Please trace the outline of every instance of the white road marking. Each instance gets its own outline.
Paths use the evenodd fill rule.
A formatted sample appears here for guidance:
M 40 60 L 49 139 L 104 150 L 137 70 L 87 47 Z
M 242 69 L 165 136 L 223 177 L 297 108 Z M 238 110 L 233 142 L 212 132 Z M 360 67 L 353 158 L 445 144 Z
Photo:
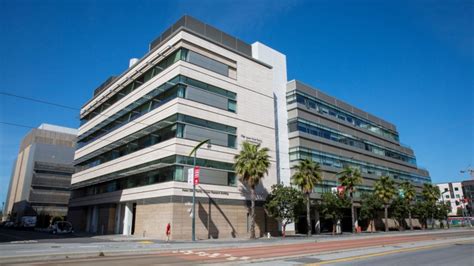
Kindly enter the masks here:
M 21 244 L 26 243 L 24 244 L 29 243 L 36 243 L 39 241 L 33 240 L 21 240 L 19 241 L 12 241 L 9 243 L 14 244 Z
M 187 250 L 187 252 L 186 250 L 184 254 L 189 255 L 193 254 L 193 251 L 191 250 Z
M 204 252 L 198 252 L 198 254 L 197 252 L 198 256 L 205 256 L 210 255 L 208 253 Z
M 171 252 L 173 253 L 177 253 L 179 252 L 175 250 L 173 251 Z
M 237 257 L 236 257 L 230 256 L 232 257 L 229 257 L 226 259 L 232 261 L 237 259 Z
M 246 260 L 250 259 L 250 257 L 241 257 L 240 260 Z
M 228 257 L 232 256 L 229 254 L 224 254 L 224 256 Z
M 219 253 L 214 253 L 208 256 L 211 258 L 214 258 L 219 256 L 221 254 Z

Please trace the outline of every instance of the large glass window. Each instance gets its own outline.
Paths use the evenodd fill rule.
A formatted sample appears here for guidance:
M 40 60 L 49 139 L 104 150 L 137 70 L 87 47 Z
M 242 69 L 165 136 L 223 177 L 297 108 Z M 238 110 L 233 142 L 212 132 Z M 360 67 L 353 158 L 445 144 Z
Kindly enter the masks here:
M 380 126 L 362 118 L 356 116 L 338 108 L 330 105 L 318 99 L 295 90 L 287 93 L 287 103 L 290 104 L 296 102 L 305 105 L 309 109 L 313 109 L 318 112 L 322 114 L 328 115 L 345 121 L 355 126 L 366 129 L 374 133 L 394 140 L 399 142 L 399 136 L 394 132 L 388 129 L 386 129 Z
M 108 100 L 94 108 L 94 110 L 80 119 L 82 125 L 101 113 L 118 101 L 120 100 L 131 92 L 137 89 L 148 81 L 179 60 L 186 61 L 215 72 L 225 76 L 229 76 L 229 67 L 225 64 L 190 50 L 184 48 L 180 48 L 159 62 L 140 76 L 128 84 L 116 94 L 112 96 Z
M 362 173 L 373 174 L 379 176 L 386 175 L 395 179 L 404 180 L 420 183 L 430 183 L 431 181 L 430 177 L 426 176 L 422 176 L 381 166 L 368 163 L 328 153 L 318 151 L 303 147 L 297 147 L 293 148 L 290 148 L 290 161 L 295 161 L 309 159 L 324 165 L 342 169 L 345 166 L 351 166 L 360 169 Z
M 177 97 L 181 97 L 233 112 L 236 112 L 236 94 L 232 92 L 180 75 L 159 86 L 151 92 L 110 117 L 93 128 L 78 137 L 77 147 L 80 148 L 108 133 L 117 129 L 122 126 L 155 109 L 167 102 Z M 193 84 L 193 87 L 189 87 L 189 83 Z
M 111 192 L 126 189 L 143 186 L 172 181 L 187 182 L 187 178 L 186 174 L 188 169 L 192 167 L 194 158 L 185 156 L 176 155 L 157 160 L 143 165 L 124 170 L 124 172 L 139 172 L 135 174 L 129 175 L 121 178 L 79 188 L 73 190 L 72 197 L 75 198 Z M 201 166 L 200 183 L 205 184 L 221 185 L 226 186 L 237 186 L 237 181 L 236 176 L 233 170 L 233 164 L 229 163 L 197 158 L 196 165 Z M 146 169 L 152 165 L 159 165 L 160 163 L 165 166 L 140 173 L 140 169 Z M 115 178 L 124 175 L 120 172 L 97 178 Z
M 79 159 L 75 161 L 76 165 L 76 172 L 82 171 L 101 164 L 132 153 L 139 150 L 149 147 L 163 141 L 176 137 L 199 141 L 210 139 L 212 145 L 216 145 L 233 148 L 236 148 L 236 128 L 229 126 L 181 114 L 177 114 L 169 117 L 124 138 L 108 145 L 101 149 Z
M 298 131 L 306 133 L 323 138 L 324 138 L 351 146 L 361 149 L 364 149 L 378 155 L 384 156 L 403 161 L 411 164 L 416 165 L 416 160 L 415 158 L 397 151 L 384 147 L 380 146 L 376 144 L 338 131 L 324 126 L 317 123 L 315 123 L 299 118 L 289 121 L 288 127 L 290 132 Z

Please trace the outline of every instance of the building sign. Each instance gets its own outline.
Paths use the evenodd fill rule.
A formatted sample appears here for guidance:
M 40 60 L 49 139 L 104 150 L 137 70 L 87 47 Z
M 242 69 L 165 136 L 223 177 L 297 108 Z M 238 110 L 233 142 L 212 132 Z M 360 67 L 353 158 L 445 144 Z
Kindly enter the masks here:
M 221 195 L 229 195 L 229 193 L 227 192 L 221 191 L 207 190 L 205 191 L 200 189 L 196 189 L 195 192 L 198 193 L 212 194 Z M 182 191 L 185 192 L 193 192 L 193 189 L 187 189 L 183 188 Z
M 258 145 L 262 143 L 262 140 L 258 138 L 254 137 L 252 137 L 241 134 L 240 136 L 243 141 L 247 141 L 253 144 Z

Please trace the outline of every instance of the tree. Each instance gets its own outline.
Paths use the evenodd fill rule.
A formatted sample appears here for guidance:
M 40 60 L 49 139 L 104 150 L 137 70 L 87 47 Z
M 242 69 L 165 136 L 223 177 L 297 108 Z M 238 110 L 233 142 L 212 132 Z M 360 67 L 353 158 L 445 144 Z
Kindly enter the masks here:
M 387 176 L 381 176 L 375 183 L 375 193 L 379 198 L 382 202 L 384 206 L 385 228 L 386 233 L 388 230 L 388 209 L 389 205 L 395 194 L 395 187 L 393 179 Z
M 283 186 L 282 184 L 272 185 L 272 191 L 270 195 L 266 198 L 265 208 L 269 216 L 274 218 L 282 224 L 282 228 L 283 238 L 286 234 L 286 225 L 295 221 L 295 218 L 302 212 L 303 198 L 302 193 L 296 189 L 291 187 Z
M 392 202 L 390 206 L 391 216 L 397 220 L 399 224 L 399 229 L 400 231 L 403 227 L 404 223 L 404 219 L 407 217 L 408 213 L 409 206 L 407 205 L 406 204 L 404 198 L 398 197 L 392 201 Z
M 423 228 L 426 228 L 427 226 L 427 219 L 430 215 L 429 209 L 429 203 L 428 203 L 424 201 L 416 202 L 414 206 L 413 207 L 413 213 L 419 218 L 421 223 L 422 223 Z
M 345 191 L 348 191 L 351 205 L 351 214 L 352 228 L 352 232 L 355 233 L 355 226 L 354 203 L 354 193 L 356 189 L 356 186 L 361 184 L 362 182 L 362 177 L 360 172 L 359 169 L 346 166 L 341 172 L 337 174 L 339 181 L 341 184 L 345 189 Z
M 365 193 L 361 195 L 361 204 L 360 217 L 363 219 L 368 219 L 369 221 L 371 233 L 375 231 L 374 225 L 375 227 L 375 221 L 378 217 L 377 213 L 382 207 L 382 203 L 378 197 L 373 193 Z
M 268 152 L 268 148 L 260 148 L 260 145 L 255 145 L 245 140 L 242 144 L 242 148 L 239 154 L 235 156 L 234 160 L 235 160 L 234 168 L 240 180 L 250 191 L 251 204 L 250 221 L 250 238 L 255 240 L 255 206 L 256 194 L 255 189 L 266 173 L 267 175 L 270 164 Z
M 412 216 L 412 207 L 411 205 L 416 196 L 416 192 L 414 186 L 408 181 L 404 181 L 400 186 L 403 192 L 403 197 L 404 201 L 407 206 L 409 220 L 410 230 L 413 231 Z
M 451 210 L 451 208 L 450 204 L 442 202 L 437 205 L 436 213 L 435 215 L 436 219 L 443 220 L 445 220 L 447 224 L 447 225 L 449 229 L 449 226 L 448 215 Z
M 336 225 L 338 221 L 342 219 L 344 213 L 344 209 L 348 208 L 351 205 L 346 196 L 347 195 L 342 195 L 342 198 L 330 192 L 322 193 L 322 201 L 321 205 L 322 213 L 325 219 L 331 219 L 333 226 L 332 234 L 334 235 L 336 230 Z
M 424 183 L 422 193 L 423 198 L 428 204 L 428 211 L 430 212 L 431 216 L 431 224 L 432 230 L 434 227 L 434 216 L 436 212 L 436 203 L 437 201 L 440 197 L 440 191 L 438 186 Z
M 322 180 L 321 176 L 321 172 L 319 164 L 307 159 L 305 159 L 298 164 L 295 168 L 295 172 L 292 178 L 292 183 L 300 188 L 303 193 L 305 194 L 306 198 L 307 235 L 307 237 L 311 236 L 312 226 L 311 226 L 310 203 L 310 195 L 317 183 L 320 183 Z

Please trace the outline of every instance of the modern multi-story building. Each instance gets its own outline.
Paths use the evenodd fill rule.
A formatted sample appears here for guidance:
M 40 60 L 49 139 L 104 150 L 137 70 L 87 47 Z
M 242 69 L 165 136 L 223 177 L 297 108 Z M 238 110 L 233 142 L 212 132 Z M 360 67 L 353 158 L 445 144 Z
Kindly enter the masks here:
M 251 45 L 188 16 L 184 16 L 150 44 L 150 51 L 139 60 L 132 60 L 129 68 L 119 76 L 109 79 L 95 91 L 93 98 L 83 106 L 75 159 L 76 171 L 72 178 L 73 193 L 70 203 L 69 215 L 76 229 L 103 234 L 113 233 L 164 236 L 166 224 L 170 221 L 174 239 L 189 239 L 191 235 L 190 205 L 193 187 L 186 182 L 187 170 L 193 166 L 193 158 L 189 156 L 191 150 L 201 141 L 210 139 L 210 146 L 204 146 L 198 150 L 196 164 L 201 167 L 201 180 L 197 189 L 196 226 L 196 238 L 236 237 L 246 235 L 249 227 L 248 204 L 249 195 L 238 181 L 233 169 L 234 156 L 239 153 L 239 144 L 245 140 L 260 144 L 270 149 L 271 167 L 258 191 L 259 205 L 257 209 L 257 233 L 262 234 L 276 229 L 276 224 L 265 216 L 261 203 L 281 172 L 277 170 L 277 147 L 275 137 L 274 90 L 284 90 L 286 79 L 285 57 L 273 50 L 258 43 Z M 279 70 L 284 76 L 275 76 Z
M 201 182 L 197 189 L 196 229 L 198 238 L 245 237 L 249 228 L 249 194 L 238 180 L 233 169 L 234 157 L 239 152 L 242 141 L 249 141 L 270 148 L 271 167 L 258 190 L 257 215 L 257 235 L 278 230 L 276 222 L 265 214 L 262 205 L 272 185 L 277 183 L 290 184 L 290 167 L 299 159 L 309 157 L 323 164 L 325 185 L 333 186 L 334 174 L 346 161 L 363 169 L 367 187 L 381 174 L 388 174 L 399 180 L 409 180 L 419 184 L 430 180 L 426 171 L 417 168 L 413 151 L 398 142 L 398 133 L 393 125 L 297 82 L 289 82 L 287 91 L 286 56 L 258 42 L 250 45 L 215 28 L 186 15 L 150 44 L 150 52 L 140 59 L 132 60 L 128 69 L 118 77 L 111 77 L 95 90 L 93 98 L 83 106 L 75 160 L 76 172 L 73 176 L 69 215 L 76 229 L 103 234 L 113 233 L 164 236 L 166 223 L 170 222 L 173 239 L 189 239 L 191 235 L 191 219 L 189 214 L 192 192 L 191 186 L 186 181 L 187 170 L 194 164 L 189 152 L 200 142 L 209 138 L 211 146 L 204 146 L 198 150 L 196 163 L 201 167 Z
M 336 175 L 346 166 L 354 167 L 360 169 L 363 177 L 363 184 L 357 189 L 356 198 L 360 192 L 371 191 L 374 183 L 381 176 L 391 176 L 398 184 L 406 180 L 412 182 L 419 193 L 423 184 L 431 182 L 428 172 L 417 167 L 415 155 L 412 149 L 399 143 L 399 135 L 394 125 L 331 96 L 317 89 L 313 88 L 298 81 L 293 80 L 287 84 L 287 98 L 289 141 L 289 156 L 291 168 L 301 159 L 309 159 L 317 162 L 321 165 L 323 181 L 316 189 L 313 197 L 319 198 L 322 192 L 330 192 L 332 187 L 338 186 L 338 179 Z
M 440 202 L 444 202 L 449 204 L 451 206 L 451 210 L 449 214 L 447 215 L 452 216 L 458 216 L 458 208 L 464 208 L 464 201 L 463 203 L 464 197 L 462 183 L 460 182 L 451 182 L 447 183 L 435 184 L 437 185 L 439 189 L 441 194 L 439 200 Z
M 66 216 L 70 194 L 70 190 L 71 176 L 74 171 L 73 160 L 75 148 L 76 130 L 69 128 L 46 124 L 43 124 L 36 129 L 31 130 L 22 140 L 18 155 L 13 167 L 11 178 L 4 211 L 4 221 L 8 218 L 13 221 L 19 221 L 22 216 L 43 214 L 47 215 Z

